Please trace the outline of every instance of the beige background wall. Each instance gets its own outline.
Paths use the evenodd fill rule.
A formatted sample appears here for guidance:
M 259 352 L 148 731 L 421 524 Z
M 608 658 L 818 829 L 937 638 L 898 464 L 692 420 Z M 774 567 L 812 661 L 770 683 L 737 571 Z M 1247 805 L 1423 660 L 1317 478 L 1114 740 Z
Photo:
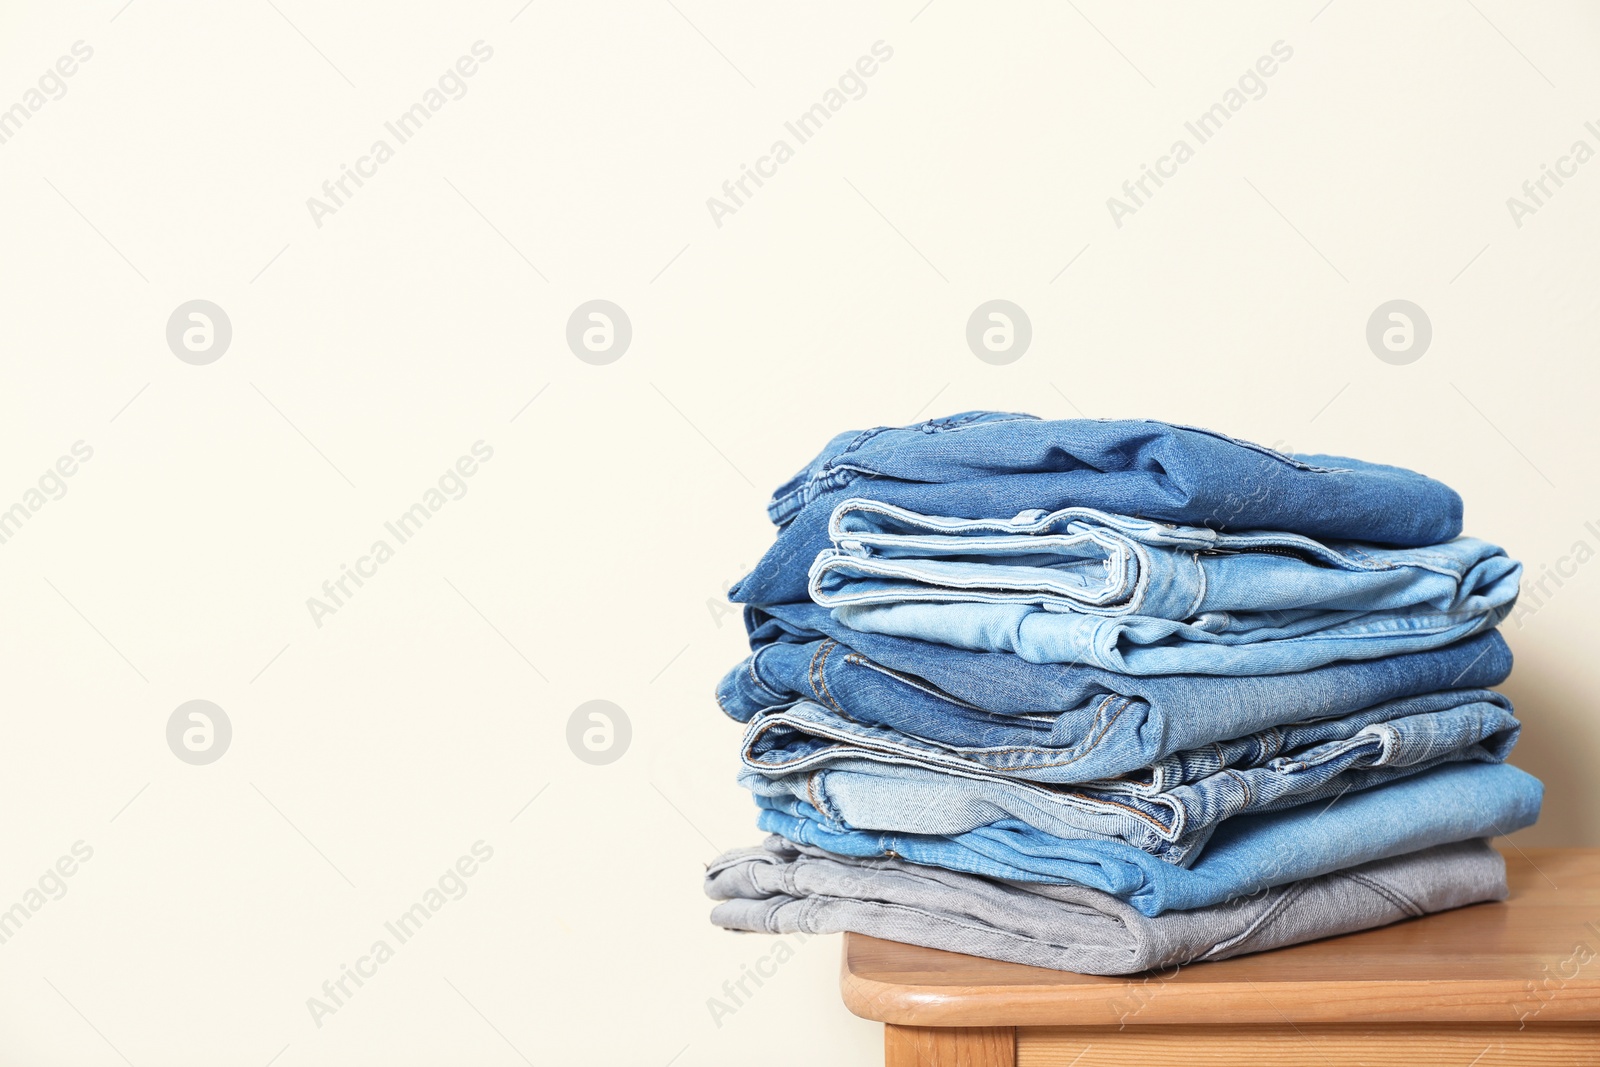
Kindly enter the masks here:
M 738 938 L 709 928 L 698 877 L 717 850 L 759 840 L 711 686 L 744 649 L 737 622 L 712 608 L 769 541 L 765 496 L 835 432 L 980 407 L 1189 421 L 1294 450 L 1345 453 L 1417 467 L 1463 491 L 1470 531 L 1571 576 L 1507 634 L 1520 660 L 1510 691 L 1528 725 L 1515 761 L 1548 782 L 1547 814 L 1526 842 L 1600 845 L 1599 691 L 1600 495 L 1594 460 L 1600 162 L 1561 164 L 1579 139 L 1600 150 L 1600 10 L 1582 2 L 1238 3 L 1135 12 L 1112 3 L 752 5 L 681 0 L 621 4 L 99 0 L 0 9 L 0 108 L 23 105 L 0 149 L 4 388 L 0 392 L 0 505 L 28 511 L 0 548 L 0 642 L 6 650 L 0 906 L 39 904 L 0 947 L 0 1061 L 36 1064 L 798 1064 L 875 1062 L 880 1034 L 837 1003 L 837 939 Z M 1367 317 L 1392 298 L 1414 301 L 1432 321 L 1432 346 L 1408 366 L 1381 362 L 1364 340 Z M 608 366 L 580 362 L 564 341 L 569 314 L 597 297 L 626 309 L 632 344 Z M 1004 367 L 979 361 L 963 337 L 972 309 L 1000 297 L 1031 319 L 1031 348 Z M 573 709 L 600 698 L 625 710 L 632 742 L 615 763 L 582 763 L 565 740 Z M 181 362 L 164 336 L 169 315 L 195 298 L 224 309 L 233 339 L 209 365 Z M 221 759 L 190 766 L 166 742 L 174 709 L 199 698 L 223 709 L 233 734 Z M 481 440 L 493 453 L 403 546 L 384 531 Z M 1204 145 L 1184 131 L 1281 40 L 1293 53 Z M 384 930 L 481 841 L 492 854 L 404 945 Z M 481 40 L 492 52 L 404 145 L 385 130 Z M 804 145 L 785 130 L 881 40 L 892 52 Z M 1181 137 L 1195 154 L 1118 227 L 1106 202 Z M 381 537 L 396 551 L 317 626 L 306 603 Z M 306 1003 L 382 938 L 395 950 L 321 1026 Z M 783 137 L 794 153 L 720 221 L 706 202 Z M 331 214 L 306 205 L 382 137 L 393 151 Z M 775 975 L 733 1013 L 713 1018 L 725 982 L 779 954 Z M 1506 203 L 1547 164 L 1573 173 L 1519 221 Z M 81 40 L 93 53 L 59 83 L 45 74 Z M 81 440 L 93 454 L 59 482 L 44 475 Z

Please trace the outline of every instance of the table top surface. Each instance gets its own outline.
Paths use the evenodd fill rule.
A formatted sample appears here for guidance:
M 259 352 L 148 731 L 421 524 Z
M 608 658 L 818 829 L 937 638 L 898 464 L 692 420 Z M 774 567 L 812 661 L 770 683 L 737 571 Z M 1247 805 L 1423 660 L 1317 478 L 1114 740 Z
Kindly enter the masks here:
M 1357 933 L 1228 960 L 1199 963 L 1142 976 L 1102 977 L 1017 965 L 846 933 L 841 980 L 846 1006 L 863 1018 L 909 1026 L 1084 1026 L 1218 1023 L 1461 1022 L 1538 1024 L 1600 1020 L 1600 849 L 1522 849 L 1502 841 L 1511 893 L 1507 902 L 1480 904 Z

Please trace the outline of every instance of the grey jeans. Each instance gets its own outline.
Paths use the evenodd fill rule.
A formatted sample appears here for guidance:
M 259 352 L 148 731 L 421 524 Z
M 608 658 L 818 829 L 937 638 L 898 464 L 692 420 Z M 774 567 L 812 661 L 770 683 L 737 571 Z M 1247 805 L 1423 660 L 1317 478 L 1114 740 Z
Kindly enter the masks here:
M 1215 960 L 1361 930 L 1477 902 L 1506 899 L 1505 861 L 1484 839 L 1447 844 L 1289 884 L 1209 907 L 1147 917 L 1119 899 L 1094 889 L 995 880 L 891 859 L 856 859 L 795 845 L 774 834 L 763 846 L 730 851 L 709 865 L 704 889 L 716 901 L 711 921 L 727 929 L 768 933 L 831 933 L 850 931 L 900 942 L 1017 963 L 1092 974 L 1123 975 L 1202 960 Z

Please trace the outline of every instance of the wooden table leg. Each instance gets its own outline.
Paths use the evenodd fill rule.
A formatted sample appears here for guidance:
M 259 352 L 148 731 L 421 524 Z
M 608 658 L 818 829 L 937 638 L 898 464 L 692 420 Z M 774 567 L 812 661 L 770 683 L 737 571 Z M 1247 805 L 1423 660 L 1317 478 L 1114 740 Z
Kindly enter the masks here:
M 885 1024 L 885 1067 L 1016 1067 L 1016 1035 L 1013 1027 L 984 1028 L 932 1028 L 899 1026 Z

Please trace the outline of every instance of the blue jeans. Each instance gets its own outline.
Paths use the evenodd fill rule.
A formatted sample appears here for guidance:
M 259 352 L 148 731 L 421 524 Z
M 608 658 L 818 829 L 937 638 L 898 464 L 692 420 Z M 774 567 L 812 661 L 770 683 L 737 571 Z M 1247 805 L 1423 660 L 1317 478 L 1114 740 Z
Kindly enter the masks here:
M 819 553 L 810 570 L 810 596 L 852 628 L 935 641 L 969 649 L 1014 652 L 1033 662 L 1084 662 L 1127 673 L 1273 674 L 1315 667 L 1341 659 L 1367 659 L 1442 645 L 1499 622 L 1515 601 L 1521 567 L 1497 547 L 1470 537 L 1422 548 L 1395 549 L 1274 532 L 1220 534 L 1204 528 L 1174 526 L 1079 508 L 1024 512 L 1011 519 L 962 519 L 926 516 L 868 500 L 850 499 L 837 506 L 829 524 L 834 548 Z
M 1328 804 L 1312 803 L 1269 813 L 1239 816 L 1219 826 L 1202 855 L 1189 867 L 1176 866 L 1122 842 L 1058 839 L 1016 820 L 1006 820 L 953 836 L 931 836 L 831 829 L 820 814 L 800 803 L 793 814 L 758 796 L 760 828 L 797 842 L 851 857 L 889 856 L 994 878 L 1087 886 L 1127 900 L 1144 915 L 1209 906 L 1282 884 L 1449 842 L 1508 834 L 1535 822 L 1544 790 L 1537 780 L 1508 764 L 1452 763 L 1369 790 L 1345 793 Z
M 1369 660 L 1440 647 L 1497 626 L 1514 604 L 1515 575 L 1511 576 L 1512 593 L 1495 603 L 1489 597 L 1471 596 L 1457 609 L 1439 610 L 1427 605 L 1391 611 L 1319 613 L 1290 617 L 1270 626 L 1224 614 L 1183 622 L 1139 616 L 1113 618 L 1042 612 L 1028 606 L 907 604 L 838 608 L 835 616 L 851 629 L 899 636 L 979 651 L 1012 652 L 1035 663 L 1082 663 L 1130 675 L 1203 674 L 1250 676 L 1304 671 L 1340 661 Z
M 970 652 L 897 637 L 854 632 L 839 624 L 827 610 L 806 602 L 746 610 L 754 655 L 729 672 L 717 687 L 717 702 L 731 718 L 746 722 L 762 712 L 808 700 L 827 708 L 837 721 L 889 729 L 959 751 L 987 771 L 1043 782 L 1073 783 L 1118 776 L 1150 766 L 1173 754 L 1310 720 L 1341 718 L 1380 704 L 1444 690 L 1485 688 L 1502 682 L 1511 670 L 1512 655 L 1499 633 L 1489 632 L 1439 649 L 1270 677 L 1172 676 L 1140 678 L 1080 665 L 1031 663 L 1009 653 Z
M 827 521 L 835 505 L 848 497 L 866 497 L 927 514 L 979 517 L 1079 506 L 1216 530 L 1282 530 L 1317 537 L 1411 546 L 1441 543 L 1460 534 L 1462 503 L 1454 490 L 1412 471 L 1336 457 L 1292 457 L 1206 430 L 1138 420 L 1040 420 L 1031 416 L 992 412 L 970 412 L 900 428 L 880 428 L 836 435 L 815 459 L 775 492 L 767 512 L 780 531 L 776 543 L 729 595 L 738 602 L 760 605 L 804 601 L 806 572 L 819 552 L 829 547 Z
M 1387 611 L 1421 606 L 1458 614 L 1475 598 L 1491 609 L 1514 599 L 1521 567 L 1495 545 L 1467 537 L 1421 548 L 1389 548 L 1354 542 L 1321 542 L 1301 535 L 1277 532 L 1224 533 L 1075 508 L 1055 512 L 1027 511 L 1009 519 L 966 519 L 925 516 L 869 500 L 849 499 L 837 506 L 830 521 L 831 548 L 819 553 L 810 570 L 809 593 L 814 603 L 830 608 L 917 603 L 949 605 L 945 612 L 958 612 L 968 605 L 1021 605 L 1041 611 L 1191 621 L 1208 630 L 1207 616 L 1227 614 L 1229 631 L 1281 624 L 1308 614 Z
M 881 728 L 861 727 L 810 701 L 756 718 L 746 733 L 740 784 L 792 815 L 808 804 L 831 831 L 875 830 L 922 835 L 957 835 L 1009 818 L 1054 837 L 1120 840 L 1176 865 L 1192 864 L 1219 823 L 1242 814 L 1270 811 L 1379 786 L 1445 763 L 1461 761 L 1503 762 L 1521 729 L 1504 697 L 1486 690 L 1446 691 L 1384 704 L 1346 717 L 1287 726 L 1252 737 L 1179 753 L 1128 776 L 1067 787 L 1041 785 L 995 773 L 965 753 Z

